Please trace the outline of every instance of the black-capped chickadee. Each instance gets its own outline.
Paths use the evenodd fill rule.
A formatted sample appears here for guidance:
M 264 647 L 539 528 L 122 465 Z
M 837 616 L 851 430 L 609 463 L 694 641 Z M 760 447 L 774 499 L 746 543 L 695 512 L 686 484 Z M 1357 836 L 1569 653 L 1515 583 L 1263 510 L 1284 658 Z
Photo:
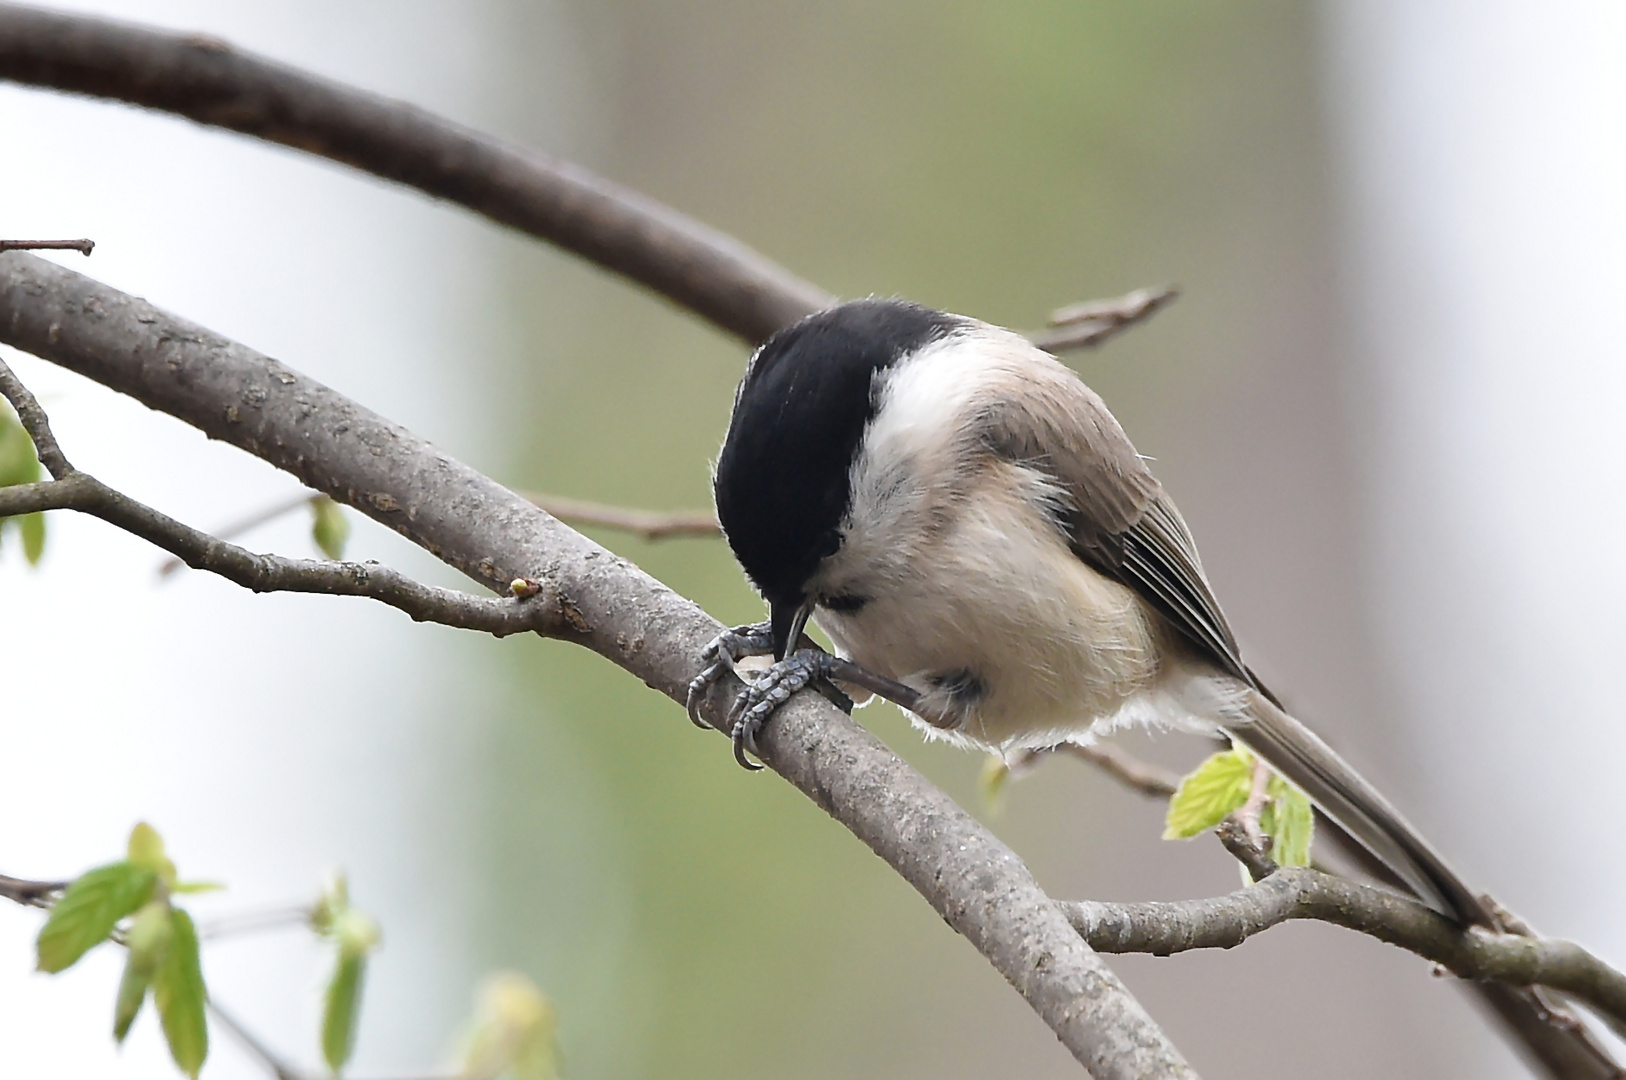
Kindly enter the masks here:
M 1203 726 L 1228 732 L 1305 793 L 1425 899 L 1464 921 L 1478 921 L 1479 899 L 1381 794 L 1282 707 L 1244 663 L 1180 514 L 1102 401 L 1073 372 L 1015 332 L 903 301 L 868 299 L 819 312 L 776 334 L 754 354 L 739 389 L 713 484 L 719 518 L 736 558 L 770 605 L 769 621 L 723 634 L 706 652 L 707 668 L 690 689 L 691 710 L 710 685 L 746 654 L 773 655 L 777 662 L 742 691 L 733 715 L 736 752 L 744 763 L 762 724 L 792 693 L 812 684 L 835 696 L 831 683 L 880 695 L 901 705 L 928 736 L 1001 753 L 1081 741 L 1132 724 Z M 827 633 L 840 655 L 792 647 L 811 616 Z

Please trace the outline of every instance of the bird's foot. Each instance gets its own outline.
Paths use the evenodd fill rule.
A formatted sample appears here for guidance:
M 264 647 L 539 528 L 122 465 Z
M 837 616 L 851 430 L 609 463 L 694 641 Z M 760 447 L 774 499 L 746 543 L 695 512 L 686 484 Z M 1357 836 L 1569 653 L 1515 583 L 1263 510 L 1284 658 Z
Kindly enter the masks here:
M 796 693 L 811 686 L 845 712 L 851 713 L 853 701 L 831 681 L 831 676 L 850 664 L 818 648 L 803 648 L 776 663 L 747 682 L 730 711 L 732 737 L 736 761 L 743 767 L 754 770 L 763 768 L 746 756 L 759 757 L 756 737 L 769 718 Z
M 772 656 L 773 646 L 770 622 L 765 621 L 724 630 L 703 649 L 700 656 L 703 669 L 689 684 L 686 697 L 687 714 L 697 727 L 705 728 L 709 726 L 699 715 L 699 706 L 708 691 L 728 671 L 740 677 L 736 662 L 749 657 Z M 741 677 L 742 682 L 750 681 Z
M 756 755 L 756 735 L 773 712 L 798 691 L 811 685 L 835 706 L 850 714 L 854 706 L 853 700 L 830 680 L 831 673 L 853 666 L 817 648 L 805 637 L 801 639 L 805 646 L 787 658 L 758 673 L 737 668 L 738 662 L 747 658 L 773 655 L 771 624 L 765 622 L 726 629 L 701 651 L 702 671 L 690 682 L 685 699 L 689 717 L 698 727 L 709 727 L 698 712 L 707 692 L 727 673 L 733 673 L 745 686 L 729 713 L 737 761 L 749 770 L 762 768 L 745 757 L 746 751 Z

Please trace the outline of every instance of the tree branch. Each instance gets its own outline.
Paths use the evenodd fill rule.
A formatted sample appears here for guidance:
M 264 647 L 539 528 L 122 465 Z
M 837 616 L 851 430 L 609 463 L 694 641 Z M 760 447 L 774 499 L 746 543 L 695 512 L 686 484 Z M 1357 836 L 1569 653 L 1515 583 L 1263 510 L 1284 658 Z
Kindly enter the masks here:
M 1153 288 L 1144 288 L 1114 299 L 1087 301 L 1058 309 L 1050 314 L 1048 330 L 1029 332 L 1030 339 L 1041 348 L 1054 353 L 1075 349 L 1095 347 L 1121 332 L 1147 319 L 1179 297 L 1179 290 L 1171 285 Z
M 681 703 L 703 647 L 721 628 L 698 607 L 496 483 L 408 432 L 282 364 L 124 294 L 37 258 L 15 252 L 0 256 L 0 341 L 64 366 L 246 450 L 396 530 L 472 577 L 501 589 L 517 577 L 541 581 L 564 618 L 557 635 L 587 646 Z M 1182 1057 L 1104 962 L 1085 944 L 1014 853 L 869 733 L 815 695 L 801 695 L 778 713 L 759 741 L 762 759 L 883 857 L 1008 979 L 1097 1080 L 1194 1076 Z M 707 720 L 723 727 L 737 685 L 716 686 L 703 705 Z
M 19 250 L 73 250 L 90 257 L 95 246 L 94 241 L 87 239 L 63 240 L 10 240 L 0 239 L 0 252 Z
M 1533 1065 L 1553 1077 L 1583 1080 L 1618 1080 L 1624 1073 L 1581 1021 L 1557 1003 L 1538 985 L 1519 986 L 1496 982 L 1475 981 L 1467 988 L 1482 1007 L 1504 1025 L 1505 1034 Z M 1131 789 L 1155 798 L 1168 798 L 1180 783 L 1178 775 L 1141 761 L 1112 744 L 1102 743 L 1087 747 L 1058 747 L 1073 757 L 1092 763 Z M 1278 870 L 1266 852 L 1253 850 L 1244 832 L 1221 825 L 1218 838 L 1258 882 L 1266 879 Z M 1381 877 L 1386 869 L 1332 820 L 1317 812 L 1318 826 L 1362 869 Z M 1504 931 L 1536 938 L 1531 928 L 1488 896 L 1481 898 L 1498 917 Z M 1602 1014 L 1624 1039 L 1626 1034 L 1613 1016 Z M 1029 755 L 1030 762 L 1047 755 Z M 1317 864 L 1315 872 L 1326 872 Z
M 1020 774 L 1050 756 L 1061 754 L 1084 761 L 1106 773 L 1130 789 L 1154 798 L 1168 798 L 1174 794 L 1180 783 L 1180 776 L 1170 770 L 1142 761 L 1116 745 L 1106 742 L 1098 742 L 1087 745 L 1065 743 L 1046 750 L 1023 751 L 1010 755 L 1009 763 L 1013 774 Z
M 725 234 L 571 163 L 479 133 L 423 110 L 285 66 L 204 35 L 167 33 L 101 19 L 0 3 L 0 79 L 116 100 L 172 113 L 328 158 L 472 209 L 492 220 L 548 241 L 632 280 L 753 343 L 836 299 Z
M 1063 904 L 1072 924 L 1096 950 L 1107 953 L 1149 953 L 1160 956 L 1196 949 L 1230 948 L 1282 922 L 1310 919 L 1335 924 L 1408 950 L 1468 980 L 1493 980 L 1515 985 L 1541 985 L 1570 994 L 1619 1026 L 1626 1025 L 1626 975 L 1609 967 L 1581 946 L 1568 942 L 1461 927 L 1410 898 L 1308 868 L 1279 868 L 1251 887 L 1214 899 L 1168 902 L 1118 903 L 1082 901 Z
M 701 511 L 656 511 L 623 507 L 554 495 L 522 491 L 516 493 L 562 521 L 610 528 L 628 532 L 650 541 L 682 536 L 719 536 L 721 528 L 713 513 Z M 308 492 L 270 505 L 212 531 L 211 535 L 222 540 L 228 540 L 326 497 Z M 164 563 L 158 571 L 161 577 L 172 574 L 187 565 L 176 557 Z
M 520 632 L 553 633 L 566 624 L 562 610 L 525 586 L 522 595 L 504 599 L 478 596 L 422 584 L 380 564 L 293 559 L 253 553 L 194 529 L 119 492 L 71 465 L 63 454 L 36 399 L 5 364 L 0 361 L 0 392 L 15 408 L 54 480 L 0 488 L 0 517 L 53 509 L 70 509 L 95 516 L 167 550 L 194 568 L 211 571 L 255 592 L 280 591 L 368 597 L 401 610 L 414 619 L 504 636 Z
M 495 221 L 563 248 L 644 286 L 751 343 L 836 302 L 836 298 L 729 236 L 573 163 L 493 138 L 411 105 L 359 90 L 253 54 L 209 35 L 168 33 L 115 21 L 0 3 L 0 80 L 121 101 L 171 113 L 327 158 L 463 206 Z M 1055 351 L 1092 347 L 1144 320 L 1179 294 L 1172 286 L 1059 308 L 1050 318 L 1051 328 L 1031 335 L 1040 348 Z
M 66 881 L 35 881 L 0 875 L 0 897 L 25 906 L 48 908 L 54 901 L 57 895 L 70 884 Z
M 657 511 L 617 506 L 551 494 L 528 492 L 517 493 L 556 518 L 571 523 L 604 527 L 632 533 L 646 540 L 656 540 L 681 536 L 720 536 L 721 528 L 714 514 L 709 511 Z

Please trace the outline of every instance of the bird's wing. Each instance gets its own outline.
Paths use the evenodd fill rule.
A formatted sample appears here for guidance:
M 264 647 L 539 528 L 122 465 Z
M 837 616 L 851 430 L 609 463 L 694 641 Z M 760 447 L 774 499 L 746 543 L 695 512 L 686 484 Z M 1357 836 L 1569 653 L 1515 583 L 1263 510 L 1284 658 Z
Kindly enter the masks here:
M 1191 535 L 1180 514 L 1100 398 L 1060 364 L 1045 357 L 1048 362 L 1025 373 L 1023 393 L 980 401 L 967 431 L 998 457 L 1035 469 L 1055 482 L 1063 494 L 1052 511 L 1075 553 L 1096 570 L 1133 588 L 1220 669 L 1252 685 L 1258 684 L 1241 659 L 1236 640 L 1206 578 Z
M 1038 470 L 1053 480 L 1061 493 L 1052 512 L 1077 555 L 1100 572 L 1133 588 L 1218 668 L 1252 686 L 1259 695 L 1244 717 L 1231 719 L 1225 727 L 1310 798 L 1413 888 L 1421 898 L 1465 922 L 1485 922 L 1489 917 L 1478 896 L 1386 799 L 1328 746 L 1286 712 L 1241 660 L 1236 641 L 1204 574 L 1191 535 L 1179 513 L 1100 399 L 1059 364 L 1024 364 L 1022 390 L 981 401 L 966 430 L 996 456 Z

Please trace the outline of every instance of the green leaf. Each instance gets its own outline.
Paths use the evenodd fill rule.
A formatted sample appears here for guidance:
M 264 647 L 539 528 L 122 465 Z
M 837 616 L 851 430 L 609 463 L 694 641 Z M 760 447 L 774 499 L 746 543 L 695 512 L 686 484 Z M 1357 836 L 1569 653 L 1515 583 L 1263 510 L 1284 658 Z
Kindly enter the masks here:
M 156 970 L 174 937 L 174 925 L 171 906 L 167 899 L 155 898 L 146 903 L 136 914 L 123 940 L 132 959 L 150 973 Z
M 321 552 L 331 560 L 342 560 L 350 529 L 348 519 L 338 504 L 327 495 L 319 495 L 311 500 L 313 515 L 312 537 Z
M 1238 748 L 1212 755 L 1195 770 L 1184 778 L 1169 801 L 1163 839 L 1182 839 L 1192 837 L 1216 825 L 1246 802 L 1252 787 L 1253 756 L 1244 750 Z
M 0 487 L 37 482 L 43 477 L 43 470 L 31 439 L 9 404 L 0 409 Z
M 22 515 L 15 519 L 21 535 L 25 557 L 31 566 L 37 566 L 44 552 L 46 537 L 46 519 L 43 511 Z
M 156 884 L 156 876 L 151 870 L 122 861 L 88 871 L 72 883 L 52 908 L 51 913 L 37 940 L 38 969 L 50 973 L 60 972 L 71 966 L 88 950 L 108 938 L 119 920 L 131 914 L 148 901 Z
M 321 1036 L 323 1057 L 330 1069 L 336 1074 L 343 1068 L 353 1052 L 366 964 L 366 954 L 354 954 L 341 950 L 338 955 L 336 967 L 325 994 Z
M 122 1043 L 139 1011 L 154 975 L 164 959 L 174 936 L 173 915 L 167 899 L 156 898 L 147 902 L 135 916 L 124 939 L 128 952 L 115 1006 L 114 1033 L 116 1041 Z
M 194 882 L 177 882 L 170 887 L 170 891 L 175 894 L 203 894 L 225 890 L 226 886 L 221 882 L 201 881 Z
M 1309 866 L 1313 839 L 1314 823 L 1313 808 L 1308 798 L 1300 791 L 1278 776 L 1272 776 L 1267 790 L 1270 800 L 1261 812 L 1260 819 L 1261 830 L 1272 837 L 1271 858 L 1280 866 Z
M 44 479 L 44 471 L 31 440 L 10 406 L 0 404 L 0 487 L 31 483 Z M 43 552 L 45 536 L 45 519 L 43 513 L 34 513 L 11 518 L 0 518 L 0 536 L 14 523 L 21 535 L 25 555 L 32 566 L 37 564 Z
M 208 1053 L 208 1038 L 205 1014 L 207 995 L 201 970 L 197 934 L 190 916 L 183 910 L 171 908 L 172 940 L 154 973 L 153 997 L 173 1059 L 182 1070 L 195 1080 Z
M 122 1044 L 139 1012 L 151 983 L 152 973 L 138 969 L 133 956 L 127 958 L 116 1000 L 113 1032 L 117 1043 Z

